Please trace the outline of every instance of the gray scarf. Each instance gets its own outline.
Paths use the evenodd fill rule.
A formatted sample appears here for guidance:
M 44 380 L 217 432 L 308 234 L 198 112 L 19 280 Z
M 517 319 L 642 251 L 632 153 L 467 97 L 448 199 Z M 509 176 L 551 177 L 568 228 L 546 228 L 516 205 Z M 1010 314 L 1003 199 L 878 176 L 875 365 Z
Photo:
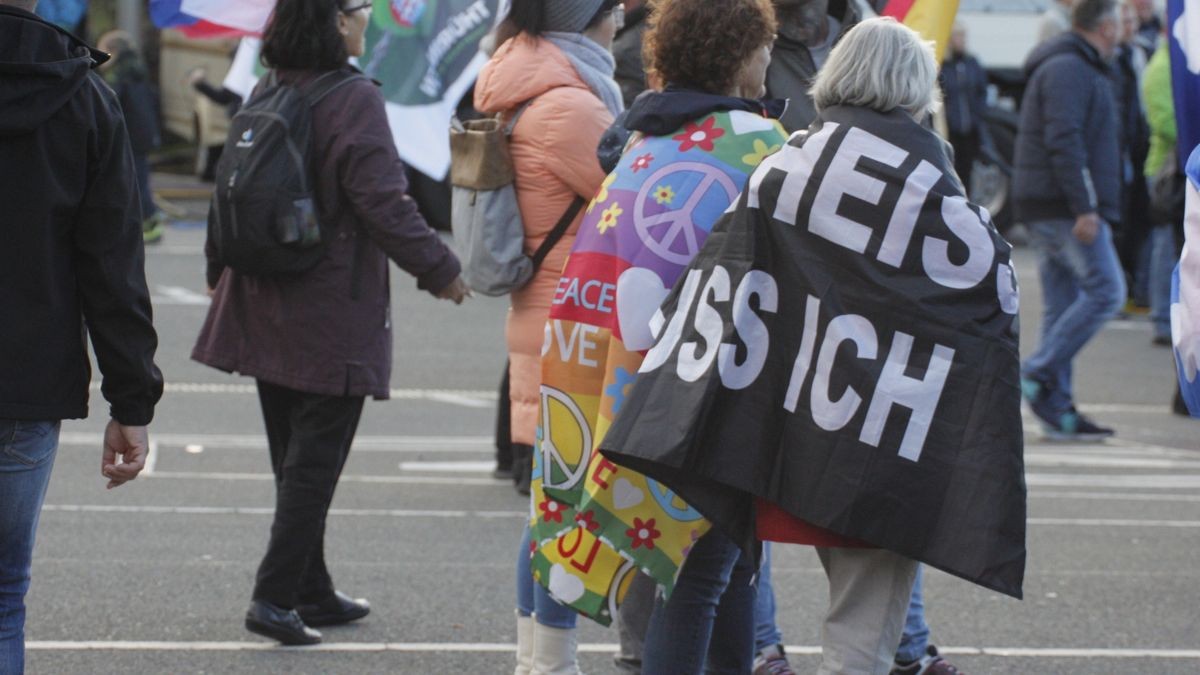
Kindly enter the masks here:
M 563 52 L 592 92 L 596 94 L 614 116 L 618 115 L 624 107 L 619 87 L 613 78 L 615 67 L 615 60 L 611 53 L 592 40 L 579 33 L 547 32 L 542 35 Z

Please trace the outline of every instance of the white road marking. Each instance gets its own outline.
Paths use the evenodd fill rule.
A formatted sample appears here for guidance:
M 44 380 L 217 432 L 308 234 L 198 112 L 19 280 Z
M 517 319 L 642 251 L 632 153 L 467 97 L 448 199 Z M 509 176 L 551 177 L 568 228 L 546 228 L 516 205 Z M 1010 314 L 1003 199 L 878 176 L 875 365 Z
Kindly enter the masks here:
M 511 480 L 505 479 L 458 477 L 408 476 L 385 476 L 343 475 L 338 481 L 346 483 L 404 484 L 497 487 L 495 486 L 511 485 Z M 275 481 L 274 475 L 269 473 L 182 472 L 156 472 L 152 478 L 160 479 L 222 480 L 265 481 Z
M 49 512 L 82 513 L 131 513 L 169 515 L 248 515 L 258 516 L 274 514 L 274 509 L 270 507 L 163 506 L 107 505 L 82 505 L 61 504 L 44 506 L 43 510 Z M 527 511 L 496 510 L 492 511 L 400 509 L 330 509 L 329 514 L 350 517 L 444 518 L 517 518 L 529 515 Z M 1107 527 L 1169 528 L 1186 529 L 1200 528 L 1200 520 L 1127 519 L 1055 518 L 1029 517 L 1026 522 L 1032 526 Z
M 1183 460 L 1129 456 L 1119 457 L 1061 453 L 1028 453 L 1025 458 L 1025 466 L 1056 467 L 1130 468 L 1155 469 L 1200 469 L 1200 460 Z M 1200 457 L 1200 453 L 1192 453 L 1195 457 Z
M 1192 494 L 1161 494 L 1139 493 L 1101 492 L 1051 491 L 1032 490 L 1027 493 L 1030 498 L 1087 500 L 1120 501 L 1175 502 L 1195 502 L 1200 503 L 1200 495 Z
M 390 399 L 403 400 L 427 400 L 471 407 L 491 407 L 491 403 L 498 400 L 498 392 L 489 390 L 418 389 L 397 388 L 389 390 Z M 164 386 L 164 393 L 188 394 L 257 395 L 257 388 L 254 384 L 166 382 Z M 92 391 L 100 391 L 100 382 L 93 382 L 90 387 Z
M 159 286 L 155 288 L 156 293 L 151 300 L 154 306 L 176 305 L 183 306 L 208 306 L 212 301 L 206 294 L 193 291 L 186 288 L 175 286 Z
M 438 451 L 487 452 L 494 445 L 494 438 L 487 436 L 414 436 L 360 435 L 355 437 L 352 452 L 395 452 Z M 268 447 L 265 435 L 251 434 L 212 434 L 156 433 L 151 429 L 151 439 L 163 446 L 178 446 L 201 445 L 205 450 L 220 449 L 264 449 Z M 60 434 L 59 445 L 79 445 L 91 447 L 100 443 L 102 439 L 102 432 L 67 431 Z
M 451 642 L 429 643 L 368 643 L 334 642 L 305 647 L 283 647 L 275 643 L 259 642 L 210 641 L 179 642 L 159 641 L 26 641 L 26 649 L 32 651 L 87 651 L 91 650 L 130 651 L 238 652 L 245 651 L 331 652 L 474 653 L 493 653 L 510 654 L 515 652 L 515 645 L 508 643 L 467 643 Z M 939 653 L 951 655 L 1072 659 L 1200 659 L 1200 649 L 1080 648 L 992 647 L 938 647 Z M 588 643 L 577 646 L 580 653 L 615 653 L 619 645 L 611 643 Z M 786 652 L 799 655 L 820 655 L 820 646 L 790 645 L 784 648 Z
M 1029 517 L 1026 523 L 1030 525 L 1056 526 L 1097 527 L 1130 527 L 1149 528 L 1154 527 L 1177 528 L 1200 528 L 1200 520 L 1156 520 L 1134 519 L 1046 518 Z
M 158 255 L 187 256 L 198 256 L 203 255 L 203 246 L 165 245 L 159 244 L 145 248 L 149 258 Z
M 1100 487 L 1156 489 L 1200 489 L 1200 475 L 1176 475 L 1172 474 L 1136 475 L 1121 474 L 1117 475 L 1083 474 L 1049 474 L 1027 473 L 1026 478 L 1027 485 L 1031 487 Z
M 426 472 L 467 473 L 479 473 L 486 474 L 491 472 L 495 467 L 495 461 L 412 461 L 410 462 L 402 462 L 398 465 L 401 471 Z
M 220 507 L 198 506 L 143 506 L 121 505 L 85 505 L 59 504 L 43 506 L 43 512 L 70 513 L 127 513 L 169 515 L 236 515 L 269 516 L 274 514 L 275 509 L 271 507 Z M 472 511 L 462 510 L 371 509 L 345 509 L 331 508 L 328 514 L 336 516 L 355 517 L 430 518 L 493 518 L 504 519 L 528 516 L 528 511 L 476 510 Z

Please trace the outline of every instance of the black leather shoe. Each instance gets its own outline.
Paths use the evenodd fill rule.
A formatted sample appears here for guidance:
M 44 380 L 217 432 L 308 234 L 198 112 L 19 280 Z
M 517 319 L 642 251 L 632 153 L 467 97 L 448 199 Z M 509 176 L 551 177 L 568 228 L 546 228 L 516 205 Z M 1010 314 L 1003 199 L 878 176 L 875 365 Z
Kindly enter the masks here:
M 320 644 L 322 638 L 321 633 L 308 627 L 295 610 L 288 610 L 262 600 L 253 600 L 250 605 L 245 618 L 245 627 L 252 632 L 289 646 Z
M 302 604 L 297 606 L 296 611 L 308 626 L 325 626 L 345 624 L 362 618 L 368 615 L 370 611 L 369 603 L 364 599 L 353 599 L 338 591 L 334 591 L 333 595 L 326 600 L 315 604 Z

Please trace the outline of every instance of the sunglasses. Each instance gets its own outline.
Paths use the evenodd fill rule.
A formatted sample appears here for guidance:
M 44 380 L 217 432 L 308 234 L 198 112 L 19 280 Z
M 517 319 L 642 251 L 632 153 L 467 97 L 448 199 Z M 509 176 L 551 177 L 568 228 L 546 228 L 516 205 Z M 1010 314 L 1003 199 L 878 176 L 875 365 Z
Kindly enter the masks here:
M 344 14 L 349 15 L 361 11 L 365 9 L 369 9 L 373 6 L 373 2 L 366 2 L 361 4 L 343 9 L 340 11 Z

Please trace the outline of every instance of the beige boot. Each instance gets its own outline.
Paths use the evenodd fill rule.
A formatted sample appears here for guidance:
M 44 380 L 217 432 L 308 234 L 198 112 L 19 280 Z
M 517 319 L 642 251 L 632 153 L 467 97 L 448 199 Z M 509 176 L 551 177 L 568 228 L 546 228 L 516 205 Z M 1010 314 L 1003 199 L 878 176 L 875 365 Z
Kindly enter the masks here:
M 534 618 L 530 616 L 522 616 L 518 611 L 517 616 L 517 664 L 513 675 L 531 675 L 532 671 L 535 639 L 534 632 Z
M 581 675 L 576 657 L 577 639 L 576 629 L 560 629 L 547 626 L 534 622 L 534 646 L 532 675 Z

